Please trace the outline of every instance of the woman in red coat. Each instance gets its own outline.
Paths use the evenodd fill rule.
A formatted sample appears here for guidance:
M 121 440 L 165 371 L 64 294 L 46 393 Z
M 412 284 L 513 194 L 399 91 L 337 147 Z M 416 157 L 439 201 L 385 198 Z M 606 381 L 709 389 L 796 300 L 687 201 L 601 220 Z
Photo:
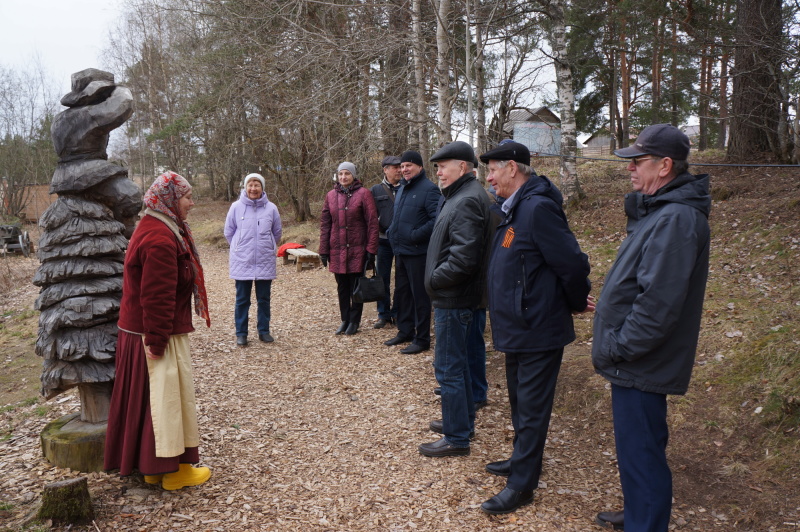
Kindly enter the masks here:
M 177 173 L 167 172 L 157 178 L 144 197 L 146 209 L 131 238 L 124 262 L 123 293 L 118 324 L 119 329 L 116 353 L 116 375 L 111 401 L 105 447 L 104 466 L 106 470 L 118 469 L 121 475 L 126 476 L 137 470 L 143 474 L 146 482 L 171 490 L 202 484 L 210 478 L 211 472 L 207 467 L 192 467 L 199 459 L 199 440 L 188 334 L 193 331 L 191 299 L 194 295 L 194 310 L 210 325 L 203 272 L 191 232 L 184 220 L 193 205 L 191 185 Z
M 336 185 L 326 196 L 321 216 L 320 244 L 319 251 L 323 263 L 335 275 L 342 323 L 334 334 L 352 335 L 358 333 L 364 303 L 355 303 L 352 296 L 355 282 L 363 273 L 367 264 L 373 264 L 379 241 L 379 229 L 377 212 L 371 192 L 363 186 L 357 178 L 355 165 L 349 162 L 342 162 L 338 168 Z

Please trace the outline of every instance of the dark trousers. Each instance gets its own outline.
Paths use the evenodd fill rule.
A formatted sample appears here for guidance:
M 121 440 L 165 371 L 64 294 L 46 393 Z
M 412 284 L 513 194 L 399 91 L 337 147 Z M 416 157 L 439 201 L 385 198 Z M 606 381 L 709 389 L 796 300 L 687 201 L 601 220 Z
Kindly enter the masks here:
M 360 325 L 363 308 L 363 303 L 354 303 L 352 296 L 356 281 L 362 274 L 360 273 L 348 273 L 346 274 L 334 274 L 337 284 L 337 290 L 341 320 L 348 323 L 353 323 Z
M 511 474 L 508 479 L 507 487 L 519 491 L 533 490 L 537 487 L 542 468 L 544 446 L 549 426 L 557 379 L 563 355 L 563 348 L 555 350 L 530 353 L 506 353 L 506 377 L 513 424 L 515 432 L 514 447 L 511 459 Z
M 270 307 L 271 297 L 271 286 L 272 280 L 236 280 L 235 326 L 236 336 L 248 336 L 248 329 L 249 311 L 251 304 L 251 299 L 252 285 L 255 284 L 255 288 L 257 304 L 257 329 L 259 334 L 270 334 L 270 329 L 271 311 Z
M 397 318 L 398 335 L 411 338 L 414 343 L 428 349 L 431 343 L 430 328 L 432 306 L 424 285 L 425 261 L 425 255 L 414 256 L 410 255 L 396 255 L 395 296 L 398 311 Z
M 668 436 L 666 395 L 641 391 L 637 389 L 622 387 L 612 384 L 612 406 L 617 458 L 624 499 L 624 524 L 626 532 L 667 532 L 669 523 L 672 497 L 672 476 L 667 462 L 666 451 Z
M 385 298 L 377 302 L 377 307 L 378 317 L 385 320 L 394 319 L 397 315 L 397 304 L 392 302 L 390 290 L 392 267 L 392 263 L 394 259 L 394 254 L 389 240 L 385 238 L 380 238 L 379 243 L 377 257 L 377 272 L 383 278 L 385 291 Z

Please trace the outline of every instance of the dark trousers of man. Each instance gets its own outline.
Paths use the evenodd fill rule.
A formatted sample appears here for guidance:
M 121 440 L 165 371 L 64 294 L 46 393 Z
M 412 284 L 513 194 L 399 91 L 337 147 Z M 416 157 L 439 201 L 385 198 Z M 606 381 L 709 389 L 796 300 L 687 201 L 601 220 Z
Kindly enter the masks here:
M 555 350 L 529 353 L 506 353 L 506 375 L 513 426 L 515 431 L 514 448 L 511 459 L 511 473 L 507 482 L 507 487 L 519 491 L 528 491 L 537 488 L 542 469 L 543 453 L 551 415 L 557 379 L 563 355 L 563 348 Z
M 435 308 L 434 312 L 436 337 L 434 364 L 435 376 L 441 388 L 442 427 L 445 438 L 452 445 L 459 447 L 470 447 L 469 435 L 474 429 L 475 409 L 467 350 L 468 335 L 474 312 L 469 309 L 445 309 Z
M 394 254 L 390 242 L 387 238 L 380 238 L 379 243 L 377 257 L 377 270 L 379 275 L 383 278 L 385 290 L 385 298 L 377 302 L 377 307 L 378 317 L 385 320 L 394 319 L 397 315 L 397 310 L 396 301 L 393 305 L 390 290 L 392 267 L 392 263 L 394 259 Z
M 624 526 L 626 532 L 667 532 L 669 524 L 672 498 L 672 476 L 667 462 L 666 451 L 668 436 L 666 395 L 641 391 L 634 388 L 626 388 L 612 384 L 612 406 L 617 458 L 624 499 Z
M 430 299 L 424 287 L 425 255 L 396 255 L 395 296 L 398 311 L 397 320 L 398 335 L 412 339 L 413 343 L 425 348 L 429 348 L 431 343 L 430 332 L 430 324 L 432 308 Z
M 235 326 L 236 336 L 248 336 L 248 327 L 249 311 L 251 304 L 251 298 L 252 286 L 255 282 L 255 288 L 257 304 L 257 329 L 259 334 L 269 334 L 271 314 L 270 306 L 271 296 L 271 286 L 272 280 L 235 280 L 236 293 L 235 314 Z
M 352 296 L 356 281 L 362 274 L 360 273 L 350 273 L 346 274 L 334 274 L 337 284 L 337 290 L 341 319 L 343 322 L 360 324 L 363 308 L 363 303 L 354 303 Z
M 476 309 L 473 313 L 472 320 L 468 333 L 466 348 L 471 381 L 473 400 L 476 404 L 487 400 L 488 383 L 486 377 L 486 345 L 484 337 L 486 324 L 486 309 Z

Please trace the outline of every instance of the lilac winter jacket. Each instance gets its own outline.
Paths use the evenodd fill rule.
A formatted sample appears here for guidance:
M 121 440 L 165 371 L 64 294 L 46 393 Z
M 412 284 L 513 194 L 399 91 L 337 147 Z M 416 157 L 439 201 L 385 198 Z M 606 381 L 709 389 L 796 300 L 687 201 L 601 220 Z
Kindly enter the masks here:
M 262 193 L 262 197 L 254 201 L 247 197 L 246 191 L 242 190 L 240 198 L 231 205 L 225 222 L 224 235 L 230 245 L 229 262 L 230 278 L 236 280 L 271 280 L 276 278 L 276 252 L 282 233 L 282 223 L 276 206 L 268 200 L 266 193 Z

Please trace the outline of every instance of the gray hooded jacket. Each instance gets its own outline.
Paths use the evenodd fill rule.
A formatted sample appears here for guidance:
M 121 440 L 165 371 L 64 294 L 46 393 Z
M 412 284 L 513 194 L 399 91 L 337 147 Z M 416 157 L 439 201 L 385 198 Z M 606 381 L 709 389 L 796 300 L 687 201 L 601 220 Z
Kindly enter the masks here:
M 616 260 L 606 277 L 595 314 L 592 359 L 596 372 L 615 384 L 654 393 L 683 395 L 687 391 L 695 356 L 699 333 L 706 282 L 708 274 L 710 234 L 708 219 L 711 204 L 708 176 L 683 173 L 651 196 L 636 192 L 625 195 L 625 210 L 628 217 L 627 237 L 620 247 Z

